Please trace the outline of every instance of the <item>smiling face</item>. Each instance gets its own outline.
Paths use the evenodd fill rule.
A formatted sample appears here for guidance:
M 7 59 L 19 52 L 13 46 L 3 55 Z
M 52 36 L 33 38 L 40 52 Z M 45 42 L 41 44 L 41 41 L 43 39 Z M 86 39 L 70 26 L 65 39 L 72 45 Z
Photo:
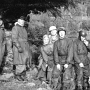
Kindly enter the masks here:
M 59 31 L 59 36 L 62 40 L 64 38 L 66 33 L 64 32 L 66 31 Z
M 46 35 L 43 39 L 43 44 L 45 45 L 49 44 L 49 37 L 47 36 Z
M 57 30 L 52 30 L 51 33 L 52 37 L 53 36 L 57 34 Z

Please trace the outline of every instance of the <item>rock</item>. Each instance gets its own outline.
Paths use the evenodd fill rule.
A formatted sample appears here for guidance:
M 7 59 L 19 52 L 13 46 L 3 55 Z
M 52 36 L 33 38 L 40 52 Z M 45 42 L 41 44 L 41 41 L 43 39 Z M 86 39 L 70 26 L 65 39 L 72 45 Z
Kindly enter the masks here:
M 47 88 L 39 88 L 36 90 L 51 90 L 53 89 Z
M 15 75 L 12 73 L 6 73 L 0 76 L 0 80 L 7 80 Z
M 33 83 L 27 83 L 26 86 L 30 86 L 31 87 L 35 86 L 35 83 L 31 82 Z
M 42 88 L 38 88 L 37 90 L 42 90 Z
M 48 90 L 45 88 L 39 88 L 36 90 Z

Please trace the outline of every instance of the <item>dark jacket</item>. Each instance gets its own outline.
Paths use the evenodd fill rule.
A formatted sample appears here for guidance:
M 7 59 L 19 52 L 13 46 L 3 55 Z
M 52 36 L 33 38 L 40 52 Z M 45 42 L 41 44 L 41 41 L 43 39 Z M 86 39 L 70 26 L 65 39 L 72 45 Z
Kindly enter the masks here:
M 14 64 L 22 64 L 20 65 L 24 64 L 25 65 L 27 61 L 25 60 L 30 59 L 30 54 L 31 56 L 30 52 L 30 48 L 29 45 L 27 41 L 27 32 L 24 27 L 22 27 L 18 25 L 17 25 L 13 27 L 12 30 L 12 36 L 13 46 L 14 60 Z M 18 50 L 18 49 L 20 46 L 23 50 L 23 51 L 21 54 Z
M 0 29 L 0 65 L 1 65 L 4 54 L 5 50 L 5 33 L 3 29 L 1 27 Z
M 41 53 L 43 60 L 43 62 L 42 67 L 43 67 L 47 64 L 48 64 L 48 68 L 53 68 L 54 64 L 53 55 L 53 44 L 49 44 L 47 45 L 43 45 L 41 48 Z
M 74 57 L 75 63 L 79 63 L 77 64 L 82 63 L 85 65 L 89 64 L 90 62 L 89 58 L 88 57 L 88 49 L 90 49 L 90 43 L 87 47 L 81 40 L 77 39 L 74 41 Z
M 63 38 L 65 39 L 60 39 L 55 42 L 54 45 L 54 56 L 55 64 L 59 64 L 57 63 L 64 64 L 68 63 L 66 64 L 73 63 L 73 44 L 72 40 L 71 40 L 67 38 Z

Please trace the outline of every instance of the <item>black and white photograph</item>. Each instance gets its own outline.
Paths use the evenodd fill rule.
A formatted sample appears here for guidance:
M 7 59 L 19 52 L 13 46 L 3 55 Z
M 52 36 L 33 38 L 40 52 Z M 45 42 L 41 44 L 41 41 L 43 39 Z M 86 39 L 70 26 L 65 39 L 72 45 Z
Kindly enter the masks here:
M 90 0 L 0 0 L 0 90 L 90 90 Z

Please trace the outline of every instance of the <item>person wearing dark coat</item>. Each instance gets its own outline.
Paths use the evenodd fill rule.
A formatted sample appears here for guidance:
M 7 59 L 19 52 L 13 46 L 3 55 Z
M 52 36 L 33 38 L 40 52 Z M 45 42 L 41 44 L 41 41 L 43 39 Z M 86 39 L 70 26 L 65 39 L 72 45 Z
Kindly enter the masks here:
M 27 40 L 28 39 L 27 36 L 27 32 L 24 26 L 25 21 L 23 20 L 25 19 L 22 18 L 18 19 L 18 20 L 15 24 L 15 25 L 12 29 L 12 36 L 13 50 L 14 58 L 13 62 L 14 66 L 16 66 L 15 72 L 14 72 L 17 79 L 20 80 L 24 80 L 26 76 L 26 63 L 29 61 L 31 61 L 31 57 L 30 54 L 31 56 L 30 52 L 30 48 L 29 44 Z
M 74 42 L 74 53 L 75 67 L 76 77 L 77 81 L 76 79 L 77 83 L 76 81 L 77 85 L 77 87 L 81 90 L 82 90 L 82 89 L 84 85 L 85 90 L 87 90 L 88 84 L 88 79 L 90 75 L 90 71 L 89 67 L 90 61 L 88 57 L 88 50 L 90 50 L 90 43 L 86 40 L 85 36 L 86 38 L 86 33 L 83 31 L 79 31 L 79 33 L 78 40 L 77 38 Z
M 3 59 L 3 58 L 5 51 L 5 43 L 6 45 L 5 37 L 5 33 L 3 25 L 4 26 L 2 19 L 1 21 L 0 19 L 0 66 L 1 66 Z
M 58 85 L 59 85 L 59 89 L 61 88 L 63 84 L 62 83 L 64 82 L 64 79 L 68 77 L 69 76 L 67 76 L 70 71 L 71 73 L 70 68 L 72 68 L 73 60 L 73 44 L 72 40 L 71 40 L 68 38 L 66 38 L 66 31 L 64 27 L 60 27 L 60 28 L 57 33 L 58 33 L 59 37 L 59 38 L 54 44 L 54 58 L 55 66 L 57 70 L 57 76 L 58 74 L 57 78 L 60 77 L 62 79 L 63 78 L 63 80 L 60 80 L 59 81 Z M 66 74 L 67 77 L 63 77 L 62 78 L 64 71 L 65 73 L 68 69 L 68 72 Z M 56 87 L 57 88 L 58 86 Z M 56 89 L 57 90 L 58 90 L 58 89 Z

